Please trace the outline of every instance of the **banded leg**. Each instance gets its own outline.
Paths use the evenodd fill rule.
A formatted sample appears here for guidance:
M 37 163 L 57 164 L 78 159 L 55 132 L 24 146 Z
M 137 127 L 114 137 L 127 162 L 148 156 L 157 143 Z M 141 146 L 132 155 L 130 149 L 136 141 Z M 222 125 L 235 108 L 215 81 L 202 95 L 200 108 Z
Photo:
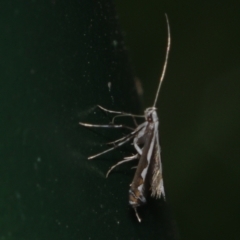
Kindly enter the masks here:
M 118 115 L 113 117 L 111 123 L 114 124 L 116 118 L 120 117 L 124 117 L 129 116 L 127 117 L 132 117 L 134 125 L 136 126 L 134 127 L 138 127 L 138 123 L 136 121 L 135 116 L 132 116 L 124 114 L 125 115 L 121 114 L 123 115 Z
M 136 115 L 128 113 L 116 111 L 109 110 L 99 105 L 96 106 L 98 107 L 102 110 L 106 112 L 111 113 L 118 114 L 118 115 L 113 117 L 111 122 L 114 124 L 115 119 L 118 117 L 123 117 L 128 116 L 132 117 L 134 123 L 137 128 L 138 125 L 136 121 L 135 117 L 143 118 L 146 116 L 142 115 Z
M 142 124 L 138 126 L 134 131 L 127 135 L 119 139 L 112 142 L 106 143 L 109 144 L 115 144 L 119 142 L 123 141 L 127 138 L 133 136 L 134 138 L 134 135 L 138 134 L 142 129 L 144 126 L 144 124 Z
M 133 143 L 135 150 L 140 154 L 138 155 L 142 155 L 142 150 L 139 146 L 138 143 L 139 145 L 139 141 L 144 135 L 146 130 L 146 126 L 147 124 L 142 123 L 144 124 L 142 128 L 138 133 L 136 137 L 134 138 Z
M 101 125 L 91 124 L 87 123 L 79 122 L 79 124 L 86 127 L 105 128 L 125 128 L 132 131 L 133 130 L 135 129 L 121 124 L 120 125 L 112 124 Z
M 138 158 L 138 154 L 135 155 L 130 157 L 125 157 L 124 160 L 120 161 L 116 164 L 112 166 L 109 170 L 106 175 L 106 179 L 107 178 L 111 171 L 116 167 L 126 162 L 128 162 L 134 160 Z
M 142 130 L 142 129 L 146 124 L 147 123 L 142 123 L 144 124 L 139 125 L 135 130 L 128 135 L 122 138 L 108 144 L 117 144 L 113 146 L 113 147 L 106 150 L 95 155 L 88 157 L 89 160 L 95 158 L 99 156 L 115 149 L 121 146 L 129 141 L 133 138 L 134 138 L 137 133 Z M 79 124 L 88 127 L 105 127 L 108 125 L 94 125 L 80 122 Z M 122 125 L 118 125 L 116 126 L 120 126 Z
M 143 115 L 137 115 L 129 113 L 122 112 L 118 111 L 109 110 L 99 105 L 96 106 L 98 107 L 102 110 L 109 113 L 120 114 L 118 115 L 132 116 L 142 118 L 146 117 Z
M 116 145 L 113 146 L 113 147 L 106 150 L 95 155 L 88 157 L 89 160 L 97 157 L 104 154 L 117 148 L 121 146 L 131 140 L 134 136 L 132 136 L 130 137 L 125 140 L 121 142 Z

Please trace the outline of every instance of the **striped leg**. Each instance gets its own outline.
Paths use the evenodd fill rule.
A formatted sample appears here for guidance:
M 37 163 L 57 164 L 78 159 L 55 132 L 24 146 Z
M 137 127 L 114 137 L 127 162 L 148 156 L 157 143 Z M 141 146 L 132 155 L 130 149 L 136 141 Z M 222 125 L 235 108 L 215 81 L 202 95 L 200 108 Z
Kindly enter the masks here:
M 136 154 L 136 155 L 128 157 L 125 157 L 124 160 L 120 161 L 116 164 L 112 166 L 109 170 L 106 175 L 106 179 L 107 178 L 112 170 L 116 167 L 126 162 L 132 161 L 133 160 L 138 159 L 138 154 Z
M 112 118 L 112 123 L 114 123 L 115 119 L 118 117 L 123 117 L 128 116 L 132 117 L 134 123 L 137 128 L 138 125 L 135 118 L 137 117 L 139 118 L 143 118 L 146 116 L 142 115 L 137 115 L 129 113 L 128 113 L 117 111 L 108 110 L 108 109 L 101 107 L 103 106 L 97 105 L 100 109 L 106 112 L 111 113 L 118 114 L 118 115 Z

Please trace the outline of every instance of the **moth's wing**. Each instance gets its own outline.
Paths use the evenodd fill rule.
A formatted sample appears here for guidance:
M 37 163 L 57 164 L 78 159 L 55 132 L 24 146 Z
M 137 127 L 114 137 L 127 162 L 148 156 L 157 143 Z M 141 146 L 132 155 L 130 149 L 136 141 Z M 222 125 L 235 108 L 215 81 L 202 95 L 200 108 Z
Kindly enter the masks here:
M 162 169 L 161 157 L 160 152 L 160 148 L 158 132 L 158 126 L 156 125 L 154 140 L 155 142 L 154 148 L 154 152 L 152 158 L 152 166 L 151 164 L 152 177 L 150 181 L 151 187 L 151 196 L 156 198 L 160 198 L 162 195 L 165 199 L 165 194 L 163 182 Z

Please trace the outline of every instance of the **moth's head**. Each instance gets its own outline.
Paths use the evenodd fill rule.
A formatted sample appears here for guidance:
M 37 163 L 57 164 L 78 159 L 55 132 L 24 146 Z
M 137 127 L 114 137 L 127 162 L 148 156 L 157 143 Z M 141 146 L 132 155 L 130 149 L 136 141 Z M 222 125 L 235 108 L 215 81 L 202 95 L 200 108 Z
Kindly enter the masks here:
M 147 108 L 144 113 L 145 117 L 145 120 L 149 122 L 156 122 L 158 121 L 158 117 L 156 111 L 157 109 L 154 107 L 149 107 L 151 108 Z

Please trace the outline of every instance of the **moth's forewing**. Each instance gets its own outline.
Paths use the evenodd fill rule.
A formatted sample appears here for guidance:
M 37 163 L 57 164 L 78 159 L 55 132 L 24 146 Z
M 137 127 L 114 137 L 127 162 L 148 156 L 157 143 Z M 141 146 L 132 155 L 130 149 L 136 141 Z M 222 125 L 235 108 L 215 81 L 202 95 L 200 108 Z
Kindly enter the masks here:
M 138 145 L 139 143 L 143 144 L 142 153 L 140 157 L 138 165 L 132 182 L 130 186 L 129 195 L 129 201 L 132 206 L 135 207 L 139 206 L 145 203 L 146 201 L 145 195 L 148 188 L 146 188 L 146 178 L 152 156 L 152 150 L 149 149 L 155 149 L 152 146 L 155 136 L 154 131 L 152 131 L 153 123 L 148 123 L 139 133 L 139 139 L 136 135 Z M 144 133 L 144 138 L 142 137 L 142 133 Z
M 151 162 L 149 169 L 149 174 L 148 178 L 150 182 L 151 190 L 151 196 L 156 198 L 160 198 L 162 195 L 165 199 L 165 194 L 164 189 L 162 171 L 162 167 L 160 151 L 160 146 L 158 132 L 158 123 L 155 125 L 156 129 L 155 141 L 154 149 L 152 157 Z

